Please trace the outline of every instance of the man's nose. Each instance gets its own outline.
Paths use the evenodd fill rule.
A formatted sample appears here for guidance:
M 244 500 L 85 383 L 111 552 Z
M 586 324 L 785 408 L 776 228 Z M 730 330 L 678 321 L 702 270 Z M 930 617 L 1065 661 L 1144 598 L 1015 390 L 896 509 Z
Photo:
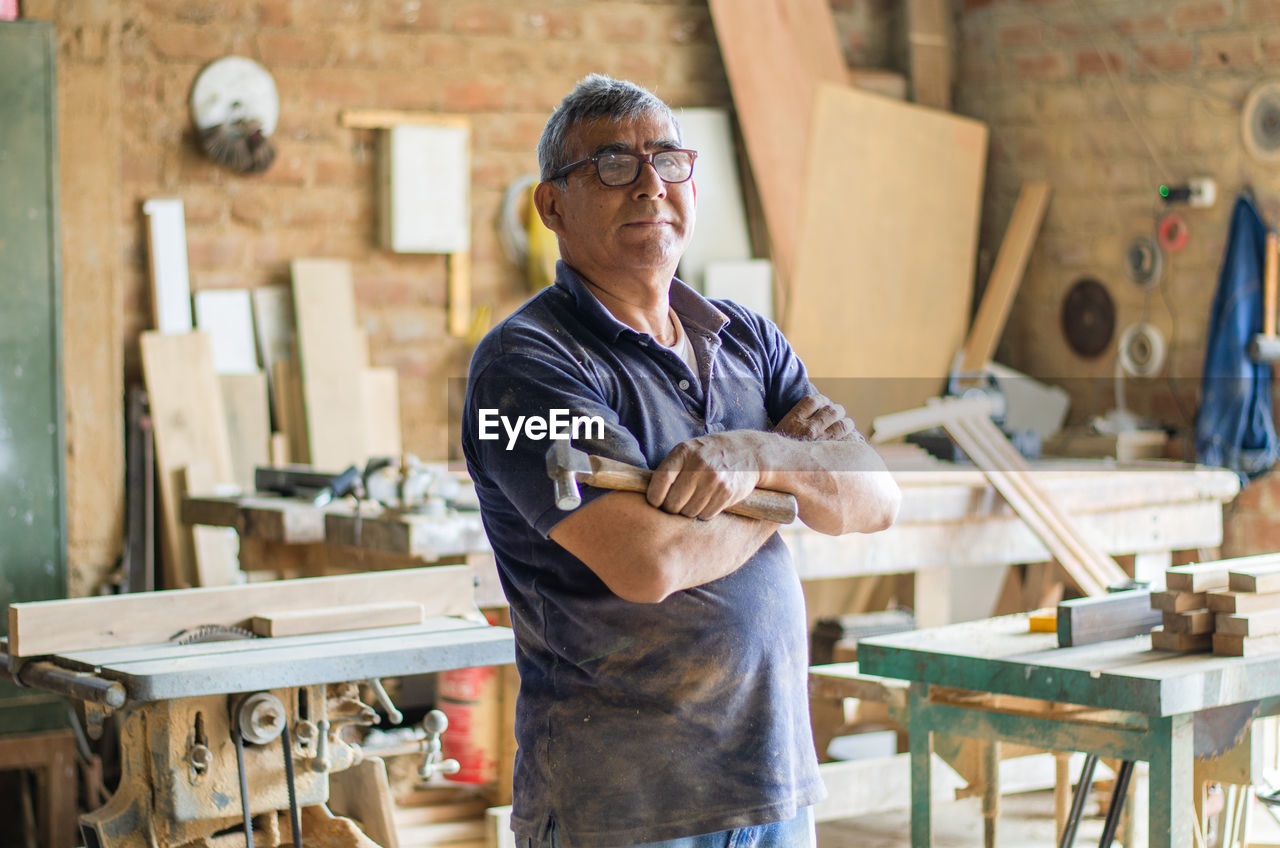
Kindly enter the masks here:
M 636 197 L 660 198 L 666 195 L 666 184 L 659 176 L 652 162 L 640 162 L 640 172 L 633 184 L 633 192 Z

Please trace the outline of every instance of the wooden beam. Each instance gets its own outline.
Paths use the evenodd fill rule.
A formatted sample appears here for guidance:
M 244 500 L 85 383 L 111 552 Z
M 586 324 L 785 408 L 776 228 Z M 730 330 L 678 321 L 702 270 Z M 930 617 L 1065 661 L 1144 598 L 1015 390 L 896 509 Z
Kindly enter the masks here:
M 1150 593 L 1146 590 L 1133 590 L 1065 601 L 1058 605 L 1057 628 L 1059 647 L 1070 647 L 1146 634 L 1161 623 L 1163 613 L 1150 607 Z
M 964 348 L 961 369 L 968 373 L 981 372 L 992 359 L 1025 270 L 1048 203 L 1050 188 L 1045 181 L 1032 181 L 1023 184 L 989 278 L 975 319 Z
M 1168 589 L 1189 593 L 1202 593 L 1211 590 L 1228 588 L 1228 567 L 1220 562 L 1206 563 L 1172 567 L 1165 570 L 1166 585 Z
M 343 127 L 366 129 L 384 129 L 401 125 L 427 125 L 460 127 L 465 128 L 470 126 L 470 120 L 466 116 L 432 112 L 385 109 L 359 109 L 355 110 L 345 110 L 340 113 L 339 122 Z
M 912 98 L 916 103 L 949 111 L 952 102 L 951 87 L 951 23 L 948 16 L 951 5 L 947 0 L 907 0 L 908 37 Z
M 261 637 L 277 637 L 422 623 L 424 616 L 422 604 L 410 601 L 386 601 L 361 604 L 346 604 L 338 606 L 264 613 L 255 615 L 252 620 L 252 631 Z
M 258 612 L 278 612 L 413 598 L 421 602 L 426 616 L 466 615 L 474 611 L 472 573 L 466 566 L 444 566 L 362 574 L 277 581 L 234 586 L 11 604 L 9 608 L 9 650 L 12 656 L 48 655 L 72 650 L 164 642 L 181 630 L 200 625 L 246 625 Z

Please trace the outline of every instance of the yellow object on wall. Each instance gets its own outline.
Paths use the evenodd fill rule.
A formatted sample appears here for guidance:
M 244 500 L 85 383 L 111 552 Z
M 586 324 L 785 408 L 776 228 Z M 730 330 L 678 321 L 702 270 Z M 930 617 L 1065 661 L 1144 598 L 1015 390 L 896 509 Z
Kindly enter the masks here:
M 559 257 L 557 236 L 543 224 L 532 199 L 536 183 L 528 189 L 528 200 L 526 208 L 527 260 L 526 272 L 531 289 L 535 291 L 552 284 L 555 277 L 555 265 Z

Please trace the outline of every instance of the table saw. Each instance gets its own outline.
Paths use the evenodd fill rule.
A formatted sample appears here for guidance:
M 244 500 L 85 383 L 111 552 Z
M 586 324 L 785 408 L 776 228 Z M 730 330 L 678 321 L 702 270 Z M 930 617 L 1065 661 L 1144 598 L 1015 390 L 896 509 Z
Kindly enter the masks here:
M 346 728 L 377 723 L 378 711 L 362 700 L 361 682 L 389 715 L 397 713 L 379 682 L 381 678 L 508 663 L 515 657 L 511 631 L 487 624 L 473 609 L 471 572 L 461 565 L 400 571 L 11 605 L 9 638 L 0 657 L 0 671 L 20 682 L 82 700 L 90 733 L 101 733 L 106 716 L 114 713 L 121 754 L 121 780 L 108 802 L 80 819 L 86 848 L 220 848 L 246 845 L 269 848 L 289 844 L 382 848 L 349 822 L 328 813 L 329 777 L 361 762 L 364 755 Z M 377 600 L 418 601 L 422 608 L 420 623 L 325 631 L 325 612 L 361 607 L 375 610 Z M 253 618 L 320 608 L 312 633 L 253 639 Z M 441 769 L 438 723 L 424 745 L 423 777 Z

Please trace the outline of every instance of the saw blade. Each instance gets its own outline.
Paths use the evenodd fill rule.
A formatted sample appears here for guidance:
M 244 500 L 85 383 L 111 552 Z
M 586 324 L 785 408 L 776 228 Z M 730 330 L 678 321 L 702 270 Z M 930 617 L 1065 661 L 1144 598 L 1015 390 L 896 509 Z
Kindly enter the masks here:
M 1196 760 L 1206 760 L 1220 757 L 1240 743 L 1254 718 L 1259 714 L 1261 701 L 1250 701 L 1200 711 L 1195 714 L 1193 720 L 1194 739 L 1193 748 Z
M 232 641 L 259 638 L 253 631 L 244 628 L 228 625 L 204 625 L 182 630 L 170 637 L 169 641 L 178 644 L 194 644 L 211 642 Z

